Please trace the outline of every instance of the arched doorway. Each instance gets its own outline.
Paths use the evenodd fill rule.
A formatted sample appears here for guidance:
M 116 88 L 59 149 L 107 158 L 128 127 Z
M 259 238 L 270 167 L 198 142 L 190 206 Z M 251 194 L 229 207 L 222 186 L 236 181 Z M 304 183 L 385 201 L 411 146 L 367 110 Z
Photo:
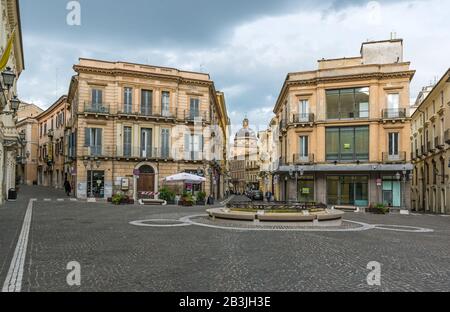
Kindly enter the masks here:
M 138 168 L 139 170 L 139 176 L 137 179 L 137 198 L 142 199 L 155 198 L 155 171 L 152 166 L 148 165 L 143 165 Z

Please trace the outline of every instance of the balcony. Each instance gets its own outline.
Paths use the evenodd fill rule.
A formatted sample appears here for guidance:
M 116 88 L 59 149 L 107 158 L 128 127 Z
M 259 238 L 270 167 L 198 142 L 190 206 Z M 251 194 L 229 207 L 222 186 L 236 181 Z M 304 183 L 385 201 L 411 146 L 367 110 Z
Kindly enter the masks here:
M 445 148 L 445 146 L 444 141 L 443 143 L 440 136 L 436 136 L 438 137 L 435 137 L 434 141 L 434 145 L 436 148 L 441 150 Z
M 84 106 L 84 110 L 83 112 L 87 114 L 89 113 L 98 115 L 99 114 L 104 115 L 108 115 L 110 112 L 109 106 L 105 104 L 93 103 L 85 102 Z
M 304 124 L 313 123 L 315 120 L 315 115 L 311 113 L 304 113 L 300 114 L 294 114 L 293 116 L 292 123 L 295 124 Z
M 130 109 L 123 109 L 117 111 L 117 115 L 120 117 L 133 118 L 137 119 L 140 118 L 151 119 L 151 118 L 159 120 L 160 119 L 176 119 L 178 115 L 178 108 L 174 107 L 167 110 L 162 110 L 159 106 L 159 108 L 154 109 L 150 107 L 141 107 L 139 112 L 135 112 Z M 121 106 L 123 108 L 126 106 Z
M 112 146 L 90 146 L 88 147 L 84 147 L 82 150 L 82 156 L 86 158 L 112 158 L 114 155 L 114 147 Z
M 428 141 L 427 144 L 427 153 L 431 153 L 430 154 L 435 152 L 435 146 L 432 145 L 432 142 Z
M 383 109 L 382 112 L 382 118 L 391 120 L 392 119 L 404 119 L 407 117 L 406 108 L 398 108 L 396 109 Z
M 450 146 L 450 129 L 447 129 L 444 134 L 444 139 L 445 143 L 449 144 Z
M 118 151 L 115 156 L 119 159 L 125 159 L 130 160 L 128 159 L 145 160 L 166 159 L 170 159 L 170 151 L 162 151 L 158 148 L 147 147 L 147 148 L 143 147 L 139 147 L 128 145 L 124 145 L 121 151 Z
M 208 122 L 211 120 L 207 117 L 209 117 L 209 112 L 207 111 L 199 111 L 185 110 L 184 113 L 184 118 L 185 122 Z
M 302 154 L 294 154 L 293 157 L 293 164 L 298 165 L 302 165 L 313 164 L 314 162 L 314 154 L 310 154 L 306 155 Z
M 357 111 L 353 111 L 333 112 L 327 112 L 327 119 L 336 120 L 360 119 L 369 119 L 369 110 L 359 110 Z
M 383 162 L 384 163 L 402 163 L 406 162 L 406 152 L 399 152 L 399 153 L 394 155 L 389 153 L 383 152 L 382 156 Z

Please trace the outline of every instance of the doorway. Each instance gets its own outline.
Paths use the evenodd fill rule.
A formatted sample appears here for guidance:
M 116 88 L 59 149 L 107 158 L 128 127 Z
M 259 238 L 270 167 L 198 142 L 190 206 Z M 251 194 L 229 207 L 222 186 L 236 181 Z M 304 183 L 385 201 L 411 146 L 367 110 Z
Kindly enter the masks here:
M 104 171 L 90 171 L 90 170 L 86 173 L 88 174 L 87 178 L 87 196 L 89 197 L 100 198 L 104 198 Z
M 140 199 L 151 199 L 155 198 L 155 172 L 153 168 L 148 165 L 144 165 L 139 168 L 139 176 L 137 180 L 137 198 Z

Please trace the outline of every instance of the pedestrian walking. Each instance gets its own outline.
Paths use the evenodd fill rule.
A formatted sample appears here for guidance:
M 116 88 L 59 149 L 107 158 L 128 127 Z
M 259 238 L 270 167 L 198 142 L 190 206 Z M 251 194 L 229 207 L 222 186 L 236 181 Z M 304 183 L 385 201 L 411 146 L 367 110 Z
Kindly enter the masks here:
M 67 180 L 65 180 L 64 185 L 65 191 L 68 197 L 69 196 L 70 198 L 72 187 L 71 189 L 71 185 L 69 181 Z

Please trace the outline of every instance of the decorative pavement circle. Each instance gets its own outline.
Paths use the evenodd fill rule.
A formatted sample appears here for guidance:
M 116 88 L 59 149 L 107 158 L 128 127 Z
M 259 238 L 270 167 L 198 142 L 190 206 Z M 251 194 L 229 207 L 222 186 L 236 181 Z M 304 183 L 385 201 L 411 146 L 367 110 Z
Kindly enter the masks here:
M 304 232 L 353 232 L 370 230 L 374 229 L 391 231 L 417 233 L 431 233 L 435 230 L 419 227 L 397 225 L 371 224 L 349 220 L 343 220 L 342 226 L 332 227 L 315 227 L 302 225 L 298 223 L 260 223 L 242 221 L 218 220 L 213 221 L 207 214 L 199 214 L 186 216 L 178 219 L 155 219 L 139 220 L 130 222 L 131 225 L 147 227 L 176 227 L 191 226 L 191 225 L 225 230 L 248 231 L 281 231 Z

